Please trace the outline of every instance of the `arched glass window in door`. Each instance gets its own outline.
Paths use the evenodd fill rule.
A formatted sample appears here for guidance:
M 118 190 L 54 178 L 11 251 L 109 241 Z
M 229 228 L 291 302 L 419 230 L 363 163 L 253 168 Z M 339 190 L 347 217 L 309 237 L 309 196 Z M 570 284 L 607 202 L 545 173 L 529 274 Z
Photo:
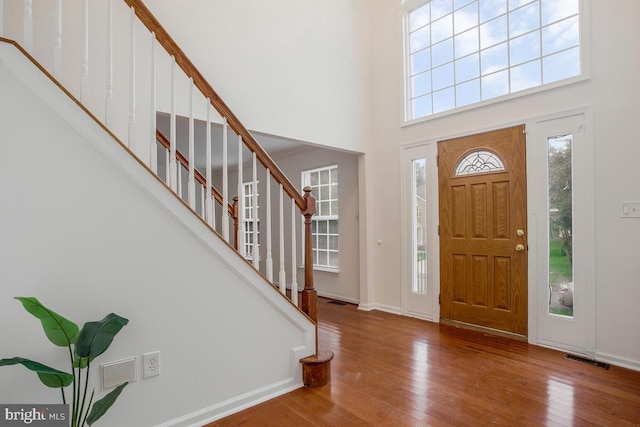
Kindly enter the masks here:
M 500 158 L 493 152 L 486 150 L 477 150 L 469 153 L 459 161 L 455 169 L 455 176 L 462 176 L 483 173 L 504 171 L 505 169 L 504 164 Z

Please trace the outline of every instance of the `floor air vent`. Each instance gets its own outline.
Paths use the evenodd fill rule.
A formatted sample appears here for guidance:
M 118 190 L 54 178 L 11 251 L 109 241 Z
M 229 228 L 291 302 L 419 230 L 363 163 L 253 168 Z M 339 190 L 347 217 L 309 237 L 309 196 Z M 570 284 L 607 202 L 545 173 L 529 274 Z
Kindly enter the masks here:
M 329 304 L 332 304 L 338 306 L 344 306 L 347 304 L 343 302 L 335 300 L 328 301 Z
M 597 367 L 604 368 L 602 369 L 608 370 L 610 366 L 609 364 L 597 361 L 580 356 L 569 354 L 565 354 L 564 358 L 567 359 L 587 364 Z

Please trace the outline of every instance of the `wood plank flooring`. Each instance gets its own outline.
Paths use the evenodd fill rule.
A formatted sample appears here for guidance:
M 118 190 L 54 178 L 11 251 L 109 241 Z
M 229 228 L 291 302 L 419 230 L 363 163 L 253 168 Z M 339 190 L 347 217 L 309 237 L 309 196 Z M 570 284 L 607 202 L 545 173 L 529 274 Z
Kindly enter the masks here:
M 247 426 L 586 426 L 640 426 L 640 373 L 613 366 L 608 370 L 566 359 L 562 353 L 508 338 L 379 312 L 360 312 L 353 305 L 337 306 L 319 299 L 319 334 L 320 348 L 334 350 L 331 384 L 315 389 L 300 389 L 210 424 L 206 427 Z

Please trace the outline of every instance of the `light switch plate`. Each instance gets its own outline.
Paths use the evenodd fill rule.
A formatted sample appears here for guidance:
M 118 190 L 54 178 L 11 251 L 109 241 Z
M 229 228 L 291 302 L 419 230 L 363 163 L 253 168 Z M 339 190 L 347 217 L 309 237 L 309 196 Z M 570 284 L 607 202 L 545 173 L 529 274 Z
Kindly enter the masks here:
M 625 201 L 621 203 L 620 216 L 622 218 L 640 218 L 640 201 Z

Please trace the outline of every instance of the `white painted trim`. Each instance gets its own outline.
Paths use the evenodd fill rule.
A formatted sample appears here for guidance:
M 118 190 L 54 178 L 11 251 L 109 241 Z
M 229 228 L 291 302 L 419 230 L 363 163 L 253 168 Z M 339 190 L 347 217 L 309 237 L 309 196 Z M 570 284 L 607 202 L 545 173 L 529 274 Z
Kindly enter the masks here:
M 290 392 L 303 386 L 302 382 L 297 382 L 292 378 L 274 383 L 270 385 L 216 404 L 155 426 L 156 427 L 200 427 L 204 425 L 215 421 L 261 403 Z
M 375 276 L 375 251 L 374 238 L 376 230 L 373 216 L 375 210 L 373 201 L 375 195 L 371 184 L 374 180 L 373 162 L 364 154 L 358 155 L 358 178 L 359 186 L 358 203 L 359 217 L 358 221 L 359 239 L 359 252 L 360 256 L 359 269 L 359 295 L 360 303 L 358 308 L 362 310 L 368 311 L 372 309 L 372 302 L 374 298 L 374 286 L 373 279 Z
M 358 310 L 365 311 L 372 311 L 375 309 L 373 304 L 359 304 L 357 308 Z
M 437 141 L 430 141 L 402 147 L 400 158 L 401 184 L 401 214 L 400 218 L 401 228 L 401 257 L 402 261 L 401 278 L 402 314 L 407 316 L 430 320 L 439 321 L 440 309 L 438 298 L 440 291 L 439 268 L 439 241 L 438 230 L 439 216 L 437 156 Z M 413 276 L 413 271 L 410 236 L 413 236 L 412 225 L 412 214 L 414 207 L 409 199 L 412 185 L 411 179 L 412 171 L 406 168 L 410 168 L 409 161 L 415 157 L 410 151 L 419 150 L 421 156 L 425 157 L 427 199 L 426 204 L 426 211 L 427 219 L 425 223 L 426 231 L 427 275 L 427 294 L 423 298 L 429 306 L 422 312 L 415 311 L 415 301 L 413 309 L 409 308 L 411 304 L 409 290 L 412 284 Z
M 360 301 L 358 299 L 354 298 L 345 297 L 341 295 L 334 294 L 326 292 L 318 291 L 318 296 L 321 297 L 345 302 L 353 304 L 359 304 Z
M 596 360 L 608 363 L 625 368 L 632 369 L 630 370 L 640 371 L 640 360 L 632 359 L 627 358 L 607 353 L 602 353 L 596 352 Z
M 595 249 L 595 204 L 594 200 L 595 180 L 593 173 L 595 161 L 595 150 L 592 107 L 585 107 L 536 118 L 527 122 L 527 179 L 529 267 L 528 288 L 529 302 L 528 322 L 529 328 L 528 343 L 566 349 L 583 354 L 594 355 L 596 350 Z M 548 294 L 546 290 L 547 276 L 547 219 L 546 214 L 547 186 L 546 169 L 541 172 L 541 166 L 546 165 L 547 153 L 546 148 L 540 146 L 542 138 L 565 131 L 574 133 L 573 159 L 574 195 L 573 199 L 574 211 L 580 213 L 574 217 L 574 265 L 578 266 L 574 273 L 574 278 L 582 290 L 580 299 L 576 299 L 575 318 L 558 317 L 547 313 L 546 299 Z M 563 335 L 572 339 L 562 340 Z
M 439 319 L 435 320 L 433 316 L 431 315 L 426 315 L 422 313 L 414 312 L 408 310 L 403 313 L 404 316 L 409 317 L 415 318 L 436 323 L 439 323 Z
M 4 37 L 4 0 L 0 0 L 0 37 Z
M 366 311 L 377 310 L 389 313 L 398 315 L 402 315 L 402 308 L 400 307 L 383 304 L 382 304 L 375 303 L 370 305 L 370 308 L 364 309 L 366 308 L 360 308 L 359 306 L 359 309 L 366 310 Z

